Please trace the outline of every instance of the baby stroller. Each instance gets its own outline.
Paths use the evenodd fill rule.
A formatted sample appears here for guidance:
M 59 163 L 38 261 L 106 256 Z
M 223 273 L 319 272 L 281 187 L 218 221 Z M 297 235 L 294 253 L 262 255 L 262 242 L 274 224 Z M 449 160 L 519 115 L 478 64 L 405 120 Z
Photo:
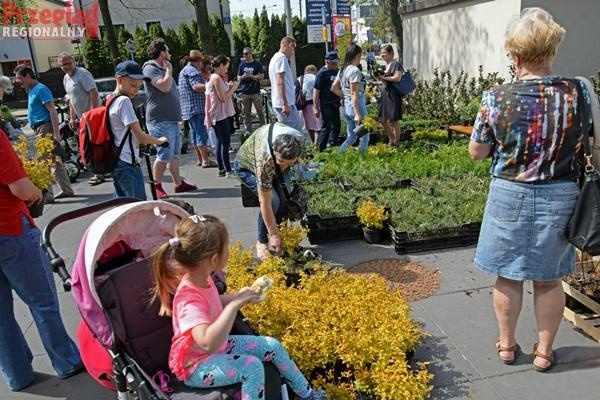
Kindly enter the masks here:
M 240 385 L 209 389 L 188 388 L 171 374 L 168 367 L 168 354 L 173 333 L 171 318 L 158 316 L 158 304 L 151 302 L 150 290 L 153 285 L 151 273 L 151 255 L 155 248 L 172 237 L 176 223 L 190 214 L 175 204 L 162 201 L 141 202 L 135 199 L 119 198 L 61 215 L 52 220 L 44 230 L 42 244 L 50 257 L 53 270 L 59 274 L 67 291 L 70 286 L 82 317 L 77 334 L 82 359 L 89 374 L 102 386 L 115 391 L 118 400 L 223 400 L 239 398 Z M 61 223 L 100 211 L 107 208 L 112 208 L 98 217 L 84 233 L 73 267 L 71 279 L 60 256 L 55 252 L 50 241 L 51 231 Z M 265 399 L 278 400 L 282 398 L 282 379 L 273 364 L 265 363 Z M 240 314 L 234 326 L 235 334 L 251 334 L 256 333 Z M 216 278 L 220 291 L 225 291 L 224 280 Z

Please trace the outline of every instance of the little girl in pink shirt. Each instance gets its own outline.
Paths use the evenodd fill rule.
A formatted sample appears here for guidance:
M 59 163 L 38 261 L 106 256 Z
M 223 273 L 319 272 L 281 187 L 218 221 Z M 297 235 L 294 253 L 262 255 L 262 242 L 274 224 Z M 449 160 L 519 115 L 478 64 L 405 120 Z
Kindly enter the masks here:
M 174 374 L 188 386 L 202 388 L 218 387 L 241 383 L 242 400 L 255 400 L 264 399 L 265 374 L 262 362 L 272 361 L 291 388 L 301 399 L 322 400 L 328 398 L 324 391 L 313 389 L 277 339 L 263 336 L 241 335 L 229 335 L 237 313 L 246 304 L 259 302 L 261 294 L 258 289 L 247 287 L 228 295 L 219 295 L 211 274 L 222 271 L 228 261 L 228 232 L 223 223 L 215 217 L 194 215 L 180 221 L 175 228 L 175 237 L 160 246 L 154 256 L 153 269 L 155 284 L 155 297 L 161 302 L 160 315 L 172 315 L 174 335 L 169 356 L 169 365 Z M 171 305 L 170 296 L 174 291 L 175 295 Z

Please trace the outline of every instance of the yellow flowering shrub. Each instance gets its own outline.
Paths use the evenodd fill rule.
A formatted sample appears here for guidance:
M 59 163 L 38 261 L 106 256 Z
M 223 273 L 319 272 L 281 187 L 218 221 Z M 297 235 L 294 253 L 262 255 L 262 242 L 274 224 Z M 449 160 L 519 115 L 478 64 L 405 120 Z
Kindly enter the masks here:
M 389 217 L 389 213 L 386 209 L 384 205 L 380 205 L 376 203 L 373 199 L 368 198 L 361 202 L 361 203 L 357 209 L 356 213 L 359 219 L 360 223 L 368 228 L 373 229 L 383 229 L 383 224 Z
M 279 226 L 279 230 L 282 243 L 282 249 L 285 254 L 293 254 L 297 252 L 300 247 L 301 242 L 307 237 L 308 230 L 300 225 L 298 224 L 294 224 L 286 220 L 282 222 Z
M 374 117 L 370 116 L 366 116 L 363 120 L 363 126 L 370 131 L 375 131 L 384 129 L 380 122 L 375 119 Z
M 351 274 L 342 269 L 334 269 L 328 265 L 311 265 L 314 273 L 310 275 L 301 272 L 301 282 L 297 285 L 288 288 L 285 283 L 285 261 L 275 256 L 253 267 L 251 252 L 244 250 L 240 244 L 231 245 L 227 279 L 230 290 L 236 290 L 251 285 L 257 276 L 267 275 L 275 282 L 265 301 L 245 307 L 243 311 L 262 334 L 278 338 L 305 375 L 311 378 L 313 384 L 324 388 L 333 400 L 355 400 L 363 393 L 380 400 L 418 400 L 426 398 L 431 390 L 432 374 L 426 370 L 426 365 L 420 364 L 416 371 L 407 364 L 406 353 L 416 348 L 424 334 L 410 316 L 410 307 L 399 291 L 390 291 L 382 277 Z
M 47 137 L 40 137 L 36 139 L 34 144 L 35 150 L 34 155 L 30 156 L 30 151 L 27 137 L 21 136 L 17 142 L 13 146 L 22 163 L 25 170 L 29 178 L 36 187 L 43 190 L 49 188 L 53 181 L 53 178 L 50 169 L 53 164 L 51 153 L 54 149 L 54 143 L 52 139 Z

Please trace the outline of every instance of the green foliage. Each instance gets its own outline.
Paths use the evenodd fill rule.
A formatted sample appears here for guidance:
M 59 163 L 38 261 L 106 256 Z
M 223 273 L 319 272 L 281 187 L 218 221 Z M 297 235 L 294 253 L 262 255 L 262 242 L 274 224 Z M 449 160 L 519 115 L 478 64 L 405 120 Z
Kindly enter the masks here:
M 153 23 L 149 25 L 148 34 L 151 40 L 158 38 L 165 38 L 165 34 L 160 23 Z
M 597 95 L 600 96 L 600 69 L 596 74 L 595 78 L 594 76 L 590 77 L 592 82 L 594 86 L 594 89 Z
M 449 71 L 441 72 L 437 69 L 434 70 L 432 82 L 421 80 L 417 81 L 417 87 L 412 93 L 403 99 L 404 111 L 417 119 L 434 119 L 444 126 L 461 123 L 460 109 L 475 100 L 480 101 L 484 91 L 504 82 L 497 72 L 484 75 L 482 66 L 479 66 L 479 77 L 469 78 L 468 74 L 461 72 L 455 79 Z
M 231 53 L 231 46 L 227 32 L 226 32 L 219 16 L 214 15 L 209 19 L 210 29 L 212 33 L 212 37 L 215 48 L 215 55 L 222 54 L 229 56 Z
M 95 77 L 114 76 L 114 70 L 113 65 L 106 60 L 111 60 L 109 49 L 105 41 L 100 39 L 95 40 L 87 40 L 84 45 L 83 50 L 84 63 L 86 67 Z
M 126 43 L 128 39 L 133 38 L 130 32 L 129 32 L 123 27 L 119 27 L 116 32 L 118 42 L 119 54 L 119 58 L 118 62 L 131 58 L 130 54 L 127 52 Z
M 198 37 L 197 30 L 193 30 L 193 23 L 191 28 L 187 23 L 181 23 L 178 30 L 178 36 L 180 43 L 181 49 L 188 51 L 194 49 L 200 49 L 199 41 Z
M 4 105 L 3 105 L 1 106 L 0 107 L 0 121 L 4 121 L 13 122 L 16 120 L 15 118 L 8 107 Z
M 467 142 L 461 141 L 441 145 L 447 132 L 437 129 L 423 129 L 414 133 L 425 140 L 406 143 L 396 150 L 383 145 L 370 146 L 366 156 L 361 156 L 353 149 L 345 153 L 318 153 L 313 161 L 325 162 L 321 172 L 321 181 L 305 185 L 309 195 L 309 214 L 318 214 L 322 217 L 352 215 L 360 202 L 369 197 L 375 197 L 378 203 L 388 205 L 391 209 L 391 224 L 400 231 L 415 232 L 445 227 L 453 227 L 469 221 L 481 221 L 487 195 L 490 161 L 474 161 L 469 157 Z M 416 186 L 412 188 L 383 188 L 382 186 L 395 184 L 397 180 L 411 178 Z M 339 181 L 344 183 L 346 190 L 340 188 Z
M 260 22 L 259 14 L 257 9 L 255 9 L 254 14 L 252 18 L 252 22 L 250 26 L 250 40 L 251 46 L 249 47 L 252 47 L 255 53 L 259 45 Z
M 239 16 L 234 16 L 232 19 L 232 25 L 234 44 L 234 50 L 235 54 L 242 54 L 244 47 L 248 47 L 251 43 L 250 36 L 250 29 L 246 21 L 243 17 Z
M 138 26 L 134 33 L 134 40 L 136 44 L 136 49 L 135 58 L 138 63 L 142 64 L 147 58 L 147 48 L 151 40 L 148 32 L 144 29 Z
M 301 45 L 307 43 L 307 32 L 306 21 L 301 19 L 296 16 L 292 16 L 292 27 L 293 35 L 297 42 Z
M 286 34 L 285 20 L 286 20 L 285 16 L 280 16 L 274 13 L 271 17 L 271 25 L 270 46 L 269 44 L 270 53 L 274 54 L 279 48 L 280 41 Z
M 171 55 L 171 62 L 173 66 L 173 75 L 176 81 L 178 79 L 178 75 L 182 67 L 181 62 L 183 57 L 188 54 L 189 49 L 181 47 L 181 42 L 177 33 L 173 28 L 169 27 L 165 34 L 165 39 L 170 51 Z

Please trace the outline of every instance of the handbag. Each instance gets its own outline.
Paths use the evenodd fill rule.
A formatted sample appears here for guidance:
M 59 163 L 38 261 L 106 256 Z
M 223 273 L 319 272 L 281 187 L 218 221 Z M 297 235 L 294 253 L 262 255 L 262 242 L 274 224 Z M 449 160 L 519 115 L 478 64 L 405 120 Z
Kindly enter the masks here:
M 415 89 L 416 85 L 410 72 L 411 71 L 405 71 L 401 65 L 400 69 L 403 73 L 400 82 L 386 82 L 391 88 L 398 96 L 403 97 L 407 95 Z
M 600 174 L 596 169 L 592 163 L 592 156 L 591 147 L 589 143 L 589 118 L 582 118 L 584 156 L 585 160 L 583 184 L 575 206 L 574 212 L 568 224 L 566 233 L 568 241 L 581 250 L 593 256 L 600 255 Z M 579 108 L 584 116 L 584 103 L 581 86 L 579 86 L 580 91 L 579 100 Z
M 594 87 L 590 80 L 584 77 L 578 76 L 576 78 L 585 86 L 590 96 L 591 105 L 592 109 L 592 114 L 594 143 L 591 150 L 592 159 L 592 163 L 596 169 L 596 170 L 600 170 L 600 102 L 598 97 L 594 90 Z
M 274 163 L 277 176 L 280 186 L 285 197 L 285 203 L 287 218 L 293 221 L 301 220 L 306 213 L 308 206 L 308 194 L 301 185 L 295 183 L 291 193 L 288 191 L 281 169 L 276 160 L 272 146 L 272 136 L 275 123 L 271 123 L 269 127 L 268 136 L 268 140 L 269 150 Z
M 307 102 L 303 93 L 303 86 L 304 76 L 303 74 L 300 78 L 300 82 L 296 81 L 296 94 L 295 103 L 296 107 L 298 110 L 302 110 L 306 107 L 307 103 Z

